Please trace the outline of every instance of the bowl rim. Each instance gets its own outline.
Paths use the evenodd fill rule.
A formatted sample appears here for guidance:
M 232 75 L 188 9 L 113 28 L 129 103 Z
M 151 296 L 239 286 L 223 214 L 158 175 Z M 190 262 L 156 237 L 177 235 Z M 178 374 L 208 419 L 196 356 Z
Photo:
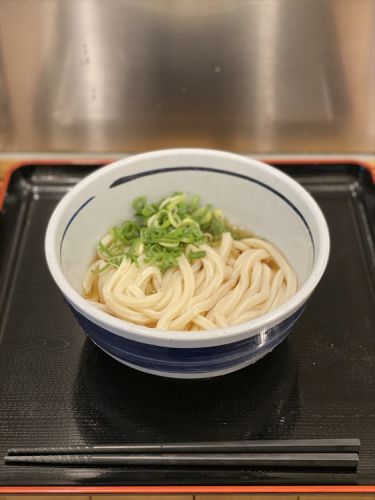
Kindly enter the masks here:
M 327 266 L 330 250 L 330 240 L 328 226 L 322 211 L 312 196 L 296 181 L 286 174 L 267 164 L 248 156 L 214 149 L 190 148 L 173 148 L 152 151 L 128 156 L 102 167 L 85 177 L 66 193 L 56 206 L 50 218 L 45 235 L 45 255 L 50 273 L 58 287 L 69 303 L 82 314 L 95 323 L 111 332 L 124 337 L 148 344 L 163 345 L 178 347 L 194 347 L 208 345 L 226 344 L 264 332 L 269 328 L 282 322 L 305 303 L 319 282 Z M 319 253 L 316 254 L 311 272 L 306 281 L 289 300 L 272 311 L 244 323 L 217 329 L 197 331 L 193 336 L 191 332 L 174 330 L 164 330 L 138 325 L 105 313 L 97 308 L 88 301 L 73 288 L 63 274 L 55 249 L 55 242 L 58 223 L 66 209 L 74 198 L 93 181 L 121 167 L 153 159 L 160 159 L 179 155 L 190 155 L 195 158 L 205 156 L 214 160 L 218 158 L 232 160 L 255 167 L 255 170 L 267 168 L 267 172 L 276 179 L 287 185 L 298 197 L 302 199 L 317 223 L 317 230 L 319 243 Z

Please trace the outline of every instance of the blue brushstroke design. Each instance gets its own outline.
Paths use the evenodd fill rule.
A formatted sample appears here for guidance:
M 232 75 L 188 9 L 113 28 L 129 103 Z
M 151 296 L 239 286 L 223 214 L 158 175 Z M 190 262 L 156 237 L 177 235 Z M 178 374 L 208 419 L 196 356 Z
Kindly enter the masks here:
M 305 308 L 305 304 L 290 316 L 278 324 L 270 328 L 265 332 L 242 340 L 227 344 L 214 346 L 195 348 L 183 348 L 165 347 L 148 344 L 125 338 L 110 332 L 90 320 L 77 311 L 69 304 L 78 322 L 86 333 L 97 346 L 121 360 L 145 369 L 171 373 L 192 374 L 213 372 L 227 369 L 258 358 L 270 351 L 285 339 Z
M 83 203 L 75 212 L 71 217 L 67 225 L 64 230 L 60 244 L 60 264 L 61 262 L 62 247 L 67 232 L 70 226 L 79 213 L 96 197 L 92 196 Z

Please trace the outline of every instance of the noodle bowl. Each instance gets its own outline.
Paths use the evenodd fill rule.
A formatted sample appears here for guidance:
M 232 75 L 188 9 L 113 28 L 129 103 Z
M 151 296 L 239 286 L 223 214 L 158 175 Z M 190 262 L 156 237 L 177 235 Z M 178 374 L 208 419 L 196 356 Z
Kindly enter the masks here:
M 94 343 L 115 359 L 136 369 L 167 377 L 198 378 L 222 375 L 249 365 L 268 353 L 285 338 L 302 313 L 308 299 L 315 289 L 326 268 L 329 252 L 329 233 L 323 214 L 311 196 L 295 181 L 280 171 L 252 159 L 219 151 L 195 149 L 179 149 L 160 151 L 133 156 L 97 170 L 73 187 L 57 206 L 47 228 L 45 247 L 47 261 L 50 272 L 82 328 Z M 111 258 L 96 249 L 98 242 L 110 247 L 110 234 L 103 240 L 112 226 L 132 217 L 131 200 L 141 193 L 151 200 L 157 200 L 182 188 L 190 195 L 194 193 L 217 204 L 226 216 L 240 227 L 249 228 L 253 233 L 236 238 L 230 231 L 223 231 L 217 241 L 208 240 L 188 243 L 181 253 L 173 257 L 178 264 L 160 269 L 157 263 L 143 259 L 140 251 L 138 265 L 127 255 L 103 271 L 102 266 Z M 93 263 L 95 272 L 85 273 Z

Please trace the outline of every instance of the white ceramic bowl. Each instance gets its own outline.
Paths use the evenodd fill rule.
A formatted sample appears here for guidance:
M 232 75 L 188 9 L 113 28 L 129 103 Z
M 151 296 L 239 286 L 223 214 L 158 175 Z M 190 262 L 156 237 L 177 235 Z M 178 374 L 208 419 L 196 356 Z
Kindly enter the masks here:
M 305 304 L 319 282 L 327 265 L 330 244 L 328 228 L 321 210 L 307 191 L 291 178 L 274 168 L 253 159 L 221 151 L 198 149 L 172 149 L 152 152 L 129 157 L 97 170 L 73 187 L 57 206 L 51 217 L 46 233 L 45 250 L 49 270 L 77 319 L 89 337 L 103 350 L 120 361 L 139 370 L 168 377 L 199 378 L 222 375 L 251 364 L 269 352 L 284 339 L 301 314 Z M 131 202 L 136 196 L 145 195 L 152 201 L 176 191 L 199 194 L 204 202 L 210 202 L 221 209 L 233 223 L 248 229 L 270 241 L 282 251 L 296 272 L 298 279 L 298 291 L 289 301 L 267 314 L 245 323 L 221 329 L 197 332 L 162 331 L 154 328 L 142 327 L 119 319 L 100 311 L 83 298 L 80 293 L 83 274 L 92 259 L 97 242 L 112 226 L 132 216 Z

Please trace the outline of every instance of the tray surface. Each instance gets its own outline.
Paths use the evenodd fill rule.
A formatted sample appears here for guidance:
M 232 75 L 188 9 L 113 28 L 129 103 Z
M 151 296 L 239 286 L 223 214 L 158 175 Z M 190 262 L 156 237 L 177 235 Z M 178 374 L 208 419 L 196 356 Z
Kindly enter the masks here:
M 12 176 L 0 222 L 0 455 L 10 447 L 103 444 L 130 442 L 352 437 L 360 437 L 362 444 L 358 473 L 331 471 L 278 470 L 235 468 L 154 468 L 134 467 L 124 468 L 10 467 L 0 462 L 0 485 L 236 485 L 341 484 L 375 485 L 375 467 L 375 189 L 366 170 L 350 165 L 312 166 L 302 165 L 281 167 L 312 192 L 327 217 L 332 241 L 331 257 L 326 273 L 303 315 L 286 341 L 255 365 L 221 378 L 199 381 L 164 379 L 140 373 L 122 365 L 100 351 L 83 334 L 49 275 L 44 257 L 43 242 L 47 222 L 54 207 L 63 194 L 94 167 L 30 165 L 16 171 Z

